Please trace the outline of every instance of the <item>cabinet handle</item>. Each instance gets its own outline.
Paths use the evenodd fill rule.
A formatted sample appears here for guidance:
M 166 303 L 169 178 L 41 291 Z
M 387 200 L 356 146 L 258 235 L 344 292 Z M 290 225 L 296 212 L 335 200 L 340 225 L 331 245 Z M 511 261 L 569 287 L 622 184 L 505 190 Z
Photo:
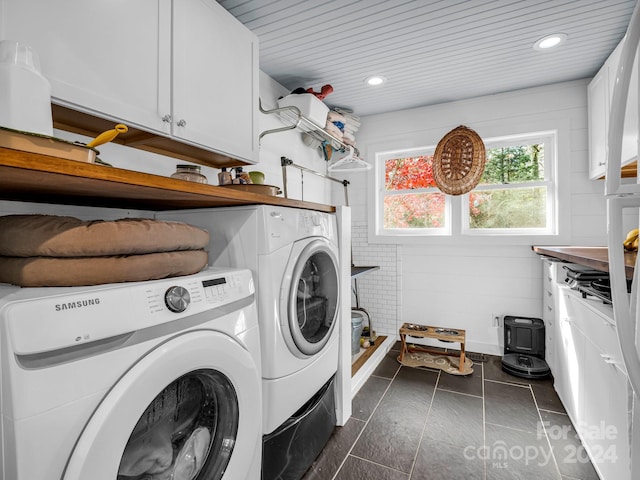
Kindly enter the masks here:
M 547 291 L 548 296 L 551 297 L 553 295 L 551 291 Z
M 184 119 L 182 119 L 177 122 L 177 126 L 182 127 L 186 126 L 187 123 L 186 122 Z
M 615 365 L 619 362 L 616 362 L 615 359 L 613 359 L 611 355 L 605 354 L 600 354 L 605 363 Z
M 598 166 L 603 166 L 607 164 L 604 162 L 600 162 L 599 161 Z
M 552 311 L 553 310 L 552 307 L 547 305 L 547 307 L 548 311 Z
M 551 280 L 553 280 L 551 276 L 548 276 L 548 281 L 551 282 L 553 281 Z
M 169 114 L 162 116 L 162 121 L 166 123 L 170 123 L 172 119 L 171 115 L 167 115 Z

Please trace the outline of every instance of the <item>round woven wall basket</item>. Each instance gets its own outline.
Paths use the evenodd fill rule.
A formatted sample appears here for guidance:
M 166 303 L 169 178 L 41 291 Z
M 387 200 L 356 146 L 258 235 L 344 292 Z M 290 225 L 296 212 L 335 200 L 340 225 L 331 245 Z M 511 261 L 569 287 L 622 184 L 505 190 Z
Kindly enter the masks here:
M 448 133 L 441 139 L 436 148 L 433 159 L 434 180 L 439 189 L 446 194 L 459 195 L 470 192 L 479 182 L 483 173 L 486 159 L 484 143 L 478 134 L 473 130 L 464 126 L 459 126 Z

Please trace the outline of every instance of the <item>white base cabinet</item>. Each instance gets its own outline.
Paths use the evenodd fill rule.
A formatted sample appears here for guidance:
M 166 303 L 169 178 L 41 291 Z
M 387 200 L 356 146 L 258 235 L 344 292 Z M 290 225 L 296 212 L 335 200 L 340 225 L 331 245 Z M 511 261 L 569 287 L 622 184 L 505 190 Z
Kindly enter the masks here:
M 584 339 L 584 350 L 577 359 L 581 372 L 580 382 L 583 387 L 583 394 L 578 411 L 574 413 L 577 423 L 576 425 L 594 465 L 602 479 L 630 479 L 627 394 L 628 383 L 611 308 L 602 304 L 600 300 L 584 299 L 578 293 L 563 286 L 568 303 L 568 316 L 571 322 Z
M 549 364 L 554 378 L 554 386 L 567 412 L 578 432 L 593 464 L 602 480 L 630 480 L 629 443 L 629 384 L 621 354 L 611 307 L 596 299 L 584 299 L 579 292 L 570 289 L 564 282 L 565 275 L 561 263 L 543 259 L 543 304 L 546 333 Z
M 214 0 L 114 0 L 106 2 L 88 2 L 81 0 L 58 0 L 51 2 L 36 0 L 0 0 L 0 39 L 16 40 L 32 47 L 40 57 L 42 73 L 52 85 L 52 102 L 94 116 L 108 119 L 250 163 L 257 163 L 259 150 L 257 132 L 258 94 L 258 38 Z
M 552 371 L 556 369 L 556 350 L 555 345 L 556 317 L 558 305 L 556 283 L 556 274 L 555 261 L 543 260 L 543 286 L 542 290 L 543 302 L 543 311 L 542 316 L 545 326 L 545 360 Z

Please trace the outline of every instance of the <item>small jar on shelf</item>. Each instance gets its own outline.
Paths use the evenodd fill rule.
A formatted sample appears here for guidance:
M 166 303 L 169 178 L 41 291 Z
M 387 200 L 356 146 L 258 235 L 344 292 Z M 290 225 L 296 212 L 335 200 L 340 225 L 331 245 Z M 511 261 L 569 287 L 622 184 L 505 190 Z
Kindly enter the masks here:
M 201 168 L 199 165 L 181 164 L 176 165 L 176 172 L 171 175 L 171 178 L 173 178 L 206 184 L 208 183 L 206 176 L 201 173 Z

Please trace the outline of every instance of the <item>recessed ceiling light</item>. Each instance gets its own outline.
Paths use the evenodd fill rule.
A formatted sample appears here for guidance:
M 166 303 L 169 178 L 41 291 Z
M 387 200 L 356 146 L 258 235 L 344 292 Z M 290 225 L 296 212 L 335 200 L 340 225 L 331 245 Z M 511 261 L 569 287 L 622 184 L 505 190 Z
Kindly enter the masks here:
M 378 75 L 374 76 L 367 77 L 364 81 L 365 83 L 372 86 L 380 85 L 386 82 L 386 78 Z
M 544 37 L 536 41 L 533 48 L 537 50 L 547 50 L 558 46 L 565 42 L 567 38 L 567 34 L 552 34 Z

